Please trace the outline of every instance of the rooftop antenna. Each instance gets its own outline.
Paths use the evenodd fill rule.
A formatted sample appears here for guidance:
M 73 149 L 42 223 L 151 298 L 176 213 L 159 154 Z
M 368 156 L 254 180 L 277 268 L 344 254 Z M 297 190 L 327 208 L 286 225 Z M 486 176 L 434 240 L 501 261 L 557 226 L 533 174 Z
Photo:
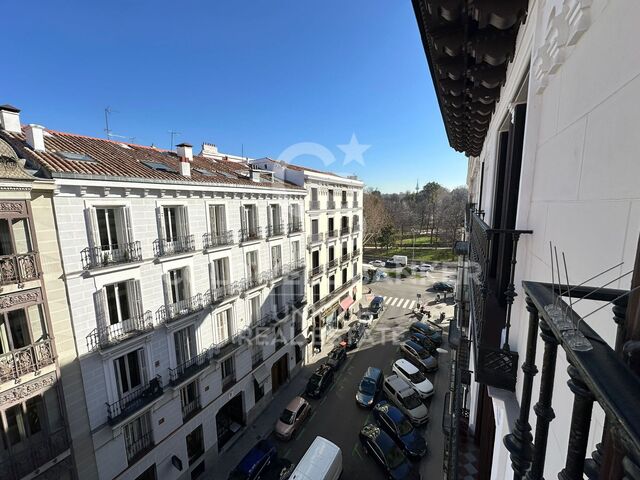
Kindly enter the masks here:
M 416 195 L 419 191 L 419 178 L 417 178 L 416 185 Z
M 170 151 L 174 151 L 174 137 L 182 134 L 179 132 L 173 130 L 169 130 L 168 132 L 170 135 L 171 140 L 170 141 L 170 147 L 169 149 Z
M 106 134 L 108 139 L 110 140 L 113 135 L 111 130 L 109 126 L 109 117 L 111 113 L 119 113 L 115 110 L 114 110 L 109 106 L 108 106 L 104 109 L 105 119 L 105 128 L 104 130 Z

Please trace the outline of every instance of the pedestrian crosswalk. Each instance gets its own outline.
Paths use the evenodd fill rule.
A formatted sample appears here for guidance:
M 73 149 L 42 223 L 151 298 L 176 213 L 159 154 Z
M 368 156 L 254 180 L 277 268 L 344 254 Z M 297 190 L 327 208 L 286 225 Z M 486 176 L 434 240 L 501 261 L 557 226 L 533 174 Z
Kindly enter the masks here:
M 393 297 L 386 297 L 385 300 L 386 306 L 390 306 L 399 308 L 412 310 L 416 305 L 416 301 L 408 299 Z

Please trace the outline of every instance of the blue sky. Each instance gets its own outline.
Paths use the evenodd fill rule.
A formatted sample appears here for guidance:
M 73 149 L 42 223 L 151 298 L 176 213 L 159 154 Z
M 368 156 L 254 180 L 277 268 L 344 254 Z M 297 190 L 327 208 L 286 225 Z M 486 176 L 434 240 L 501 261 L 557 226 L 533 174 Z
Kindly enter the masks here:
M 14 46 L 3 50 L 4 71 L 0 83 L 0 103 L 10 103 L 22 109 L 22 123 L 37 123 L 52 129 L 104 137 L 104 107 L 116 110 L 111 116 L 112 133 L 135 138 L 134 142 L 169 148 L 169 129 L 181 132 L 174 142 L 187 141 L 198 147 L 202 141 L 216 143 L 222 152 L 245 155 L 278 157 L 289 147 L 306 141 L 329 150 L 322 161 L 315 156 L 318 146 L 302 146 L 294 162 L 341 173 L 357 173 L 368 185 L 386 192 L 403 191 L 434 179 L 451 188 L 465 183 L 466 159 L 448 146 L 410 0 L 326 0 L 318 3 L 305 0 L 149 1 L 115 1 L 103 2 L 8 2 L 2 7 L 5 18 L 2 37 Z M 353 160 L 345 165 L 345 153 L 337 145 L 349 144 L 354 133 L 361 144 L 371 145 L 363 154 L 364 166 Z

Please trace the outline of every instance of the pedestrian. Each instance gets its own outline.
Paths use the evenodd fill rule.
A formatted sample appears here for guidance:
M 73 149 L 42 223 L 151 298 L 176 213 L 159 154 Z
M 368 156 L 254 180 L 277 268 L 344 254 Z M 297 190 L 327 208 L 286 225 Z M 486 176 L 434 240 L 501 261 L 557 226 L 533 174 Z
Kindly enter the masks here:
M 436 302 L 439 303 L 440 301 L 440 296 L 438 293 L 436 296 Z
M 440 320 L 442 323 L 445 319 L 445 312 L 441 312 L 440 315 Z

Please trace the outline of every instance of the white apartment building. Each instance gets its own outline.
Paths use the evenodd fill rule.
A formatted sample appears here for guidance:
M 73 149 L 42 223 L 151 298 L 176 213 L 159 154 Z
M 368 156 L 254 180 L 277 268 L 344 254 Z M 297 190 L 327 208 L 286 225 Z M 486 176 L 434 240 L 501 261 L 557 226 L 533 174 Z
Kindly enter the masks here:
M 307 193 L 304 220 L 307 239 L 306 261 L 307 267 L 307 280 L 306 297 L 309 305 L 306 311 L 305 331 L 309 333 L 308 356 L 323 348 L 329 332 L 347 324 L 345 318 L 358 311 L 362 293 L 362 261 L 363 182 L 354 177 L 344 177 L 333 174 L 269 159 L 250 160 L 258 169 L 271 171 L 277 177 L 305 188 Z
M 621 0 L 523 0 L 508 2 L 444 2 L 437 0 L 413 0 L 415 12 L 451 147 L 468 155 L 468 184 L 471 194 L 466 243 L 460 245 L 462 274 L 457 294 L 458 317 L 449 335 L 456 357 L 447 419 L 449 439 L 444 453 L 447 478 L 518 479 L 638 478 L 640 459 L 640 419 L 637 414 L 640 391 L 637 342 L 639 338 L 638 295 L 625 296 L 639 285 L 640 165 L 635 155 L 640 116 L 640 58 L 637 54 L 639 3 Z M 558 249 L 558 262 L 550 245 Z
M 204 145 L 201 155 L 193 155 L 191 145 L 181 144 L 176 152 L 52 131 L 31 125 L 18 132 L 0 133 L 30 165 L 55 181 L 54 207 L 63 266 L 85 393 L 99 479 L 169 479 L 198 478 L 266 406 L 275 391 L 300 369 L 304 359 L 305 336 L 300 308 L 304 305 L 306 240 L 299 223 L 305 203 L 306 190 L 269 173 L 252 171 L 246 164 L 218 153 L 212 145 Z

